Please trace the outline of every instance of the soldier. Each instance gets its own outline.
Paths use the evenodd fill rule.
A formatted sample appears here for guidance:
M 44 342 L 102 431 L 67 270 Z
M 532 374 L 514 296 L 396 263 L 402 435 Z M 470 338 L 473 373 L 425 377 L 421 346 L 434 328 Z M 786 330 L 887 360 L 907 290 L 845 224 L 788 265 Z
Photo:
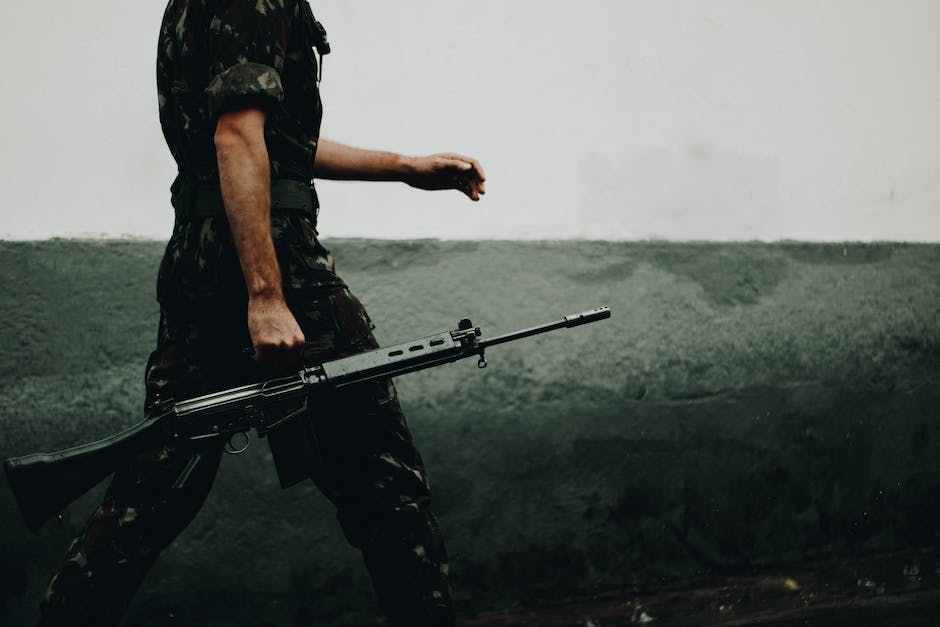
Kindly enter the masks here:
M 333 258 L 316 238 L 317 203 L 312 178 L 402 181 L 421 189 L 458 189 L 475 201 L 484 193 L 484 172 L 474 159 L 449 153 L 417 158 L 353 148 L 319 138 L 321 110 L 318 67 L 330 47 L 306 0 L 260 0 L 256 2 L 169 0 L 160 33 L 157 66 L 160 118 L 165 138 L 180 171 L 171 188 L 176 220 L 158 275 L 158 297 L 161 307 L 157 346 L 146 366 L 147 410 L 161 397 L 185 398 L 256 380 L 263 376 L 377 347 L 367 314 L 334 271 Z M 453 625 L 454 618 L 444 546 L 430 506 L 430 495 L 422 461 L 413 444 L 390 380 L 315 399 L 315 416 L 309 420 L 323 459 L 311 478 L 338 509 L 338 517 L 348 540 L 362 551 L 379 603 L 393 626 Z M 73 542 L 41 605 L 43 625 L 116 625 L 155 558 L 193 519 L 212 485 L 222 451 L 222 444 L 199 444 L 200 458 L 183 489 L 171 489 L 191 458 L 196 446 L 161 447 L 140 455 L 114 476 L 103 502 Z

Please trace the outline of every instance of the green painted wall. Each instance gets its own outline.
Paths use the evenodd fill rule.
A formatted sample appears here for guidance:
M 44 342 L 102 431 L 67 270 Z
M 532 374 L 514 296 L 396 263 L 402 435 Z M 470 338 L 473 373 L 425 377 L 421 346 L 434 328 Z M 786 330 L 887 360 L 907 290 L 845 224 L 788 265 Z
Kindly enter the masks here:
M 489 335 L 505 332 L 606 303 L 614 310 L 611 320 L 491 349 L 485 371 L 468 361 L 398 378 L 399 391 L 417 442 L 425 456 L 452 559 L 454 580 L 464 612 L 610 589 L 654 586 L 661 582 L 827 556 L 888 550 L 940 541 L 940 245 L 436 242 L 333 241 L 339 271 L 370 310 L 381 342 L 393 343 L 453 327 L 459 317 L 469 317 Z M 142 368 L 155 334 L 154 274 L 163 248 L 158 242 L 0 243 L 0 456 L 54 449 L 112 433 L 140 417 Z M 193 624 L 360 625 L 371 620 L 372 598 L 357 553 L 346 546 L 330 507 L 311 485 L 281 492 L 265 444 L 226 460 L 207 504 L 193 525 L 164 553 L 131 611 L 133 625 Z M 0 486 L 0 622 L 29 625 L 45 583 L 69 540 L 100 497 L 101 486 L 33 536 L 24 529 L 5 483 Z

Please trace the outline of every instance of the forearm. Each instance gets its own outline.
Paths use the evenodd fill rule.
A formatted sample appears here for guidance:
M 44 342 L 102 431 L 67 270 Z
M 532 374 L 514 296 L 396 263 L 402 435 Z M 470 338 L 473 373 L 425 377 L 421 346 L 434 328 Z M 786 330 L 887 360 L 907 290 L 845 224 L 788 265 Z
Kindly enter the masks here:
M 353 147 L 320 138 L 314 162 L 314 177 L 322 179 L 374 181 L 400 181 L 420 189 L 430 190 L 457 189 L 476 202 L 485 191 L 484 184 L 485 179 L 482 168 L 475 159 L 454 153 L 442 153 L 421 157 L 410 157 L 390 152 L 367 150 Z
M 220 118 L 215 137 L 221 191 L 234 243 L 250 297 L 267 296 L 282 298 L 281 279 L 271 235 L 270 218 L 270 185 L 269 160 L 263 134 L 264 115 L 261 111 L 246 110 L 225 114 Z
M 260 109 L 242 109 L 221 114 L 217 124 L 215 139 L 221 191 L 230 228 L 248 292 L 247 323 L 256 359 L 260 364 L 277 369 L 296 366 L 301 362 L 305 339 L 302 331 L 287 306 L 282 289 L 280 272 L 272 238 L 270 207 L 270 165 L 264 137 L 265 113 Z
M 320 138 L 318 145 L 314 165 L 314 177 L 322 179 L 376 181 L 404 181 L 412 171 L 414 159 L 395 153 L 357 148 Z

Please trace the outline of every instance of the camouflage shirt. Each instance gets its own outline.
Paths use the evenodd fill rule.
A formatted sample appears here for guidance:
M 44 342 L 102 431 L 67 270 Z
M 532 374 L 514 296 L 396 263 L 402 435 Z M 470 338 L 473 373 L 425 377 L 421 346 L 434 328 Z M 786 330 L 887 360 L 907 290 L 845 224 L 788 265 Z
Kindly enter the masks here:
M 218 171 L 213 137 L 218 114 L 246 99 L 266 110 L 265 138 L 273 179 L 290 179 L 311 184 L 322 111 L 318 87 L 318 58 L 314 46 L 325 41 L 306 0 L 170 0 L 165 11 L 158 42 L 157 81 L 161 127 L 179 172 L 173 188 L 186 184 L 218 185 Z M 225 215 L 178 218 L 158 275 L 158 298 L 162 303 L 244 295 L 243 279 Z M 289 212 L 272 212 L 272 228 L 285 290 L 301 290 L 343 284 L 333 273 L 333 259 L 317 240 L 313 217 Z
M 310 181 L 313 175 L 313 163 L 322 112 L 317 82 L 317 58 L 313 48 L 317 35 L 312 14 L 306 0 L 258 0 L 254 2 L 231 0 L 170 0 L 165 12 L 160 35 L 157 63 L 157 78 L 160 118 L 164 135 L 181 174 L 205 182 L 216 182 L 218 177 L 213 137 L 217 115 L 238 99 L 252 98 L 265 105 L 267 116 L 265 135 L 273 177 Z

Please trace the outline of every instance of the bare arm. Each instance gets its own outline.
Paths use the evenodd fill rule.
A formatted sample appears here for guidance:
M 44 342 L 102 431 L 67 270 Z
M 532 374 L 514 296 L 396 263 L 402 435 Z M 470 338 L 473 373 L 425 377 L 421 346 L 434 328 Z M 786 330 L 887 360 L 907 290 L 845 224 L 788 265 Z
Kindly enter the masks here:
M 270 222 L 270 187 L 269 160 L 264 138 L 265 113 L 259 109 L 247 108 L 225 112 L 219 117 L 214 138 L 216 148 L 221 190 L 228 220 L 248 291 L 248 325 L 257 360 L 262 364 L 277 368 L 296 365 L 302 356 L 304 336 L 284 300 L 280 272 L 272 240 Z
M 389 152 L 360 149 L 320 138 L 315 159 L 315 176 L 322 179 L 378 181 L 400 181 L 420 189 L 433 190 L 458 189 L 476 202 L 485 191 L 485 177 L 481 166 L 475 159 L 454 153 L 443 153 L 420 157 L 409 157 Z

